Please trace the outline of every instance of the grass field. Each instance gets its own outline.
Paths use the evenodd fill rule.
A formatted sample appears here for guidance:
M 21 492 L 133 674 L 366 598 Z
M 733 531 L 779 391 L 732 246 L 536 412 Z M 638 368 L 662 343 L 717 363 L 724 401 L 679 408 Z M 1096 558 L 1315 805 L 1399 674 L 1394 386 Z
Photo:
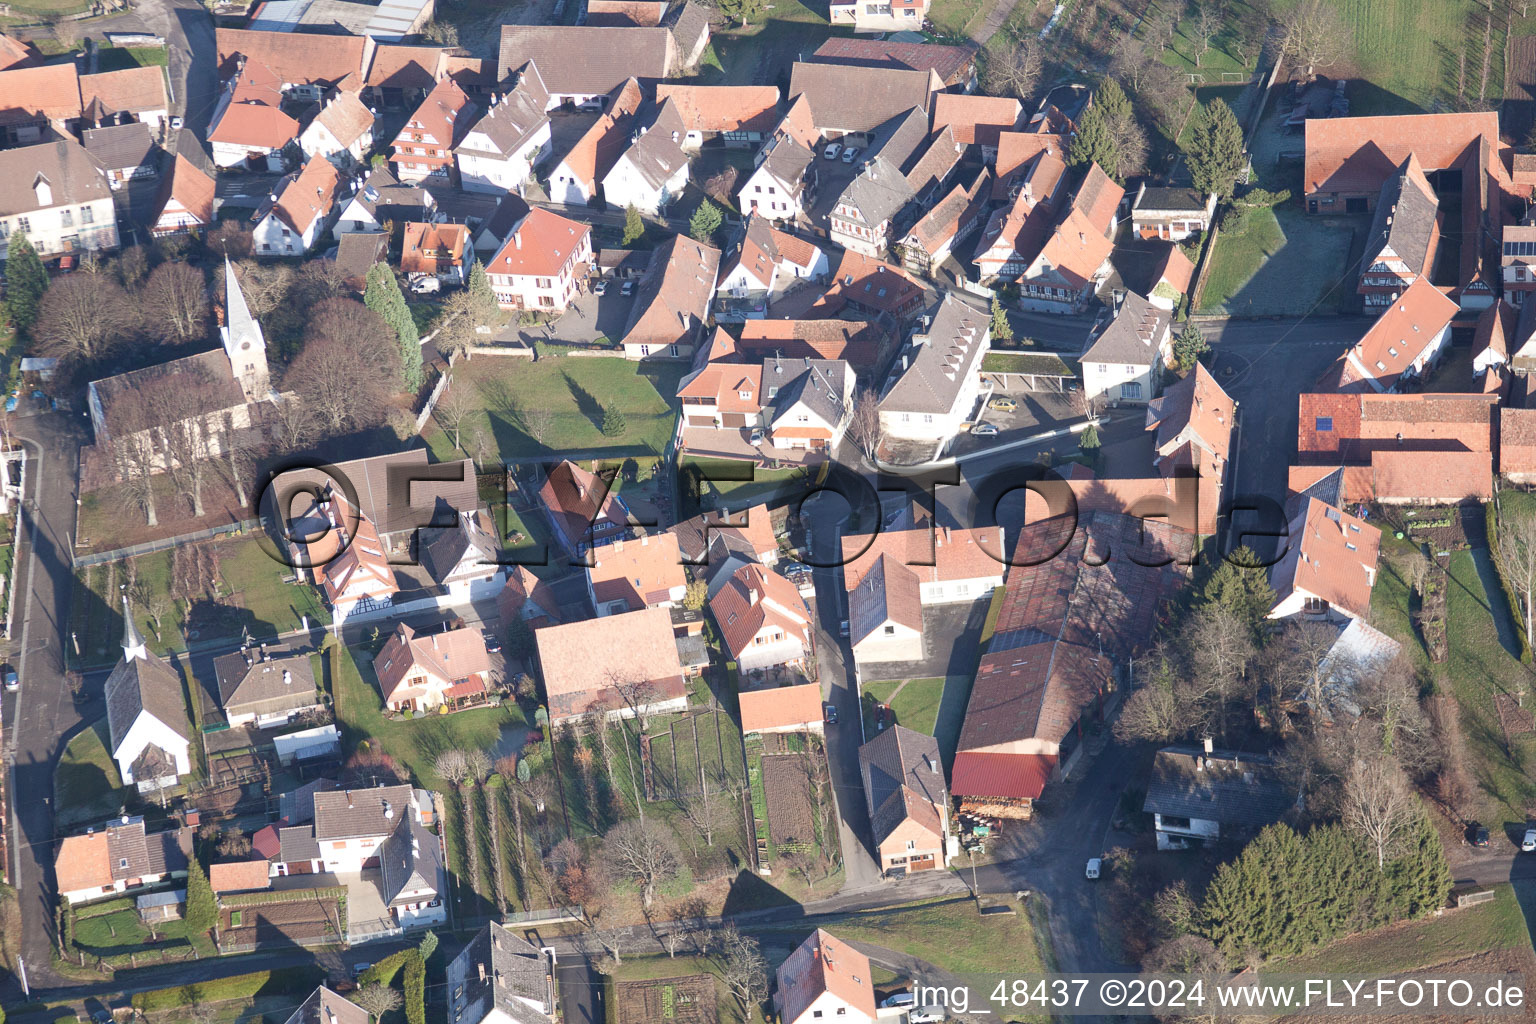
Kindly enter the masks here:
M 863 684 L 862 706 L 866 723 L 866 735 L 873 736 L 875 731 L 875 704 L 880 703 L 889 705 L 896 724 L 924 734 L 933 734 L 943 693 L 945 681 L 943 677 L 896 681 L 880 681 Z
M 1224 231 L 1218 236 L 1200 305 L 1200 313 L 1227 313 L 1237 316 L 1300 315 L 1313 312 L 1330 312 L 1352 297 L 1353 283 L 1341 277 L 1351 243 L 1351 232 L 1324 218 L 1308 218 L 1293 201 L 1276 210 L 1258 209 L 1253 211 L 1242 235 Z
M 713 67 L 701 62 L 700 82 L 707 84 L 758 84 L 775 81 L 782 75 L 787 78 L 789 68 L 801 52 L 809 55 L 831 34 L 824 7 L 817 11 L 797 0 L 777 0 L 772 8 L 753 23 L 743 27 L 738 24 L 713 26 L 711 33 L 711 47 L 714 56 Z
M 974 23 L 979 22 L 998 0 L 934 0 L 928 16 L 936 33 L 948 37 L 965 37 L 968 28 Z
M 775 469 L 766 469 L 743 461 L 686 457 L 680 460 L 679 473 L 696 465 L 701 473 L 701 495 L 713 507 L 741 508 L 763 502 L 779 504 L 805 492 L 817 475 L 820 467 Z
M 477 429 L 486 433 L 502 459 L 552 457 L 556 455 L 655 455 L 664 451 L 675 426 L 676 385 L 685 368 L 680 364 L 643 365 L 620 358 L 544 358 L 537 362 L 485 357 L 460 364 L 454 371 L 456 387 L 470 387 L 478 397 L 480 408 L 462 426 L 461 437 L 467 446 Z M 456 458 L 452 435 L 441 429 L 431 429 L 426 440 L 441 461 Z M 601 432 L 605 414 L 611 407 L 623 416 L 625 429 L 612 438 Z M 546 413 L 549 421 L 541 439 L 539 418 Z
M 70 741 L 60 759 L 55 774 L 53 804 L 57 826 L 61 828 L 97 821 L 115 813 L 126 798 L 117 766 L 110 755 L 107 722 L 103 718 L 81 732 Z
M 1038 935 L 1024 910 L 1015 915 L 979 915 L 968 900 L 950 900 L 853 915 L 821 925 L 842 939 L 868 942 L 915 956 L 947 971 L 962 974 L 998 973 L 1009 974 L 1042 973 L 1050 961 L 1049 949 L 1041 946 L 1049 939 Z
M 1531 939 L 1516 892 L 1508 883 L 1495 886 L 1496 898 L 1490 902 L 1450 912 L 1441 917 L 1399 924 L 1344 938 L 1303 957 L 1270 965 L 1272 969 L 1299 974 L 1314 972 L 1341 975 L 1383 975 L 1429 968 L 1489 950 L 1516 949 L 1530 951 Z
M 1195 31 L 1194 6 L 1190 5 L 1189 14 L 1180 23 L 1171 45 L 1163 54 L 1163 62 L 1182 71 L 1203 76 L 1207 82 L 1221 82 L 1224 73 L 1246 75 L 1252 70 L 1258 53 L 1257 47 L 1250 46 L 1241 59 L 1236 53 L 1232 32 L 1226 28 L 1211 38 L 1209 48 L 1202 51 Z M 1230 25 L 1234 16 L 1229 12 L 1227 21 Z
M 609 975 L 605 986 L 608 990 L 605 1000 L 610 1012 L 609 1021 L 618 1024 L 615 1016 L 617 1001 L 613 996 L 613 985 L 617 982 L 676 978 L 707 973 L 716 980 L 716 1007 L 720 1024 L 759 1024 L 763 1019 L 758 1008 L 753 1006 L 743 1011 L 721 978 L 721 967 L 711 958 L 686 956 L 668 957 L 651 956 L 639 957 L 628 957 Z

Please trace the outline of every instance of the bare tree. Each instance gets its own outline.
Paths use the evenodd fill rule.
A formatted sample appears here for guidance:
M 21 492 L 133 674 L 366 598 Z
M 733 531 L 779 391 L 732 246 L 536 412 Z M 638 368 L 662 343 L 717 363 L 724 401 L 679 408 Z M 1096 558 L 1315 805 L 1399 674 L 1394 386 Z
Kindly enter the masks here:
M 1510 512 L 1499 516 L 1497 540 L 1497 552 L 1500 568 L 1520 601 L 1527 642 L 1534 643 L 1533 621 L 1536 617 L 1536 514 L 1529 512 L 1518 513 Z
M 248 500 L 248 486 L 253 478 L 259 447 L 250 432 L 235 429 L 230 413 L 225 413 L 220 436 L 223 458 L 220 463 L 228 483 L 235 491 L 238 504 L 245 506 Z
M 206 242 L 208 250 L 236 262 L 250 259 L 252 252 L 252 232 L 238 220 L 222 220 L 218 227 L 207 235 Z
M 1200 45 L 1195 55 L 1196 66 L 1201 68 L 1204 54 L 1209 51 L 1211 39 L 1221 30 L 1227 18 L 1227 13 L 1225 0 L 1200 0 L 1191 22 L 1192 39 Z
M 283 451 L 290 452 L 305 448 L 315 439 L 317 425 L 316 418 L 307 403 L 294 396 L 285 396 L 269 405 L 269 420 L 274 439 Z
M 1394 854 L 1399 844 L 1415 823 L 1420 810 L 1401 769 L 1389 757 L 1357 757 L 1345 778 L 1343 796 L 1343 822 L 1347 828 L 1372 845 L 1377 855 L 1379 869 L 1384 869 L 1385 860 Z
M 1186 672 L 1167 645 L 1158 645 L 1143 662 L 1142 683 L 1127 699 L 1115 724 L 1115 735 L 1125 743 L 1142 739 L 1165 744 L 1185 737 L 1203 723 L 1205 714 L 1199 689 L 1187 683 Z
M 1415 780 L 1426 780 L 1434 775 L 1440 767 L 1440 749 L 1430 718 L 1419 701 L 1420 683 L 1416 669 L 1406 657 L 1401 655 L 1389 664 L 1361 678 L 1355 688 L 1355 697 L 1363 713 L 1380 724 L 1380 748 Z
M 525 407 L 519 410 L 519 418 L 529 436 L 541 445 L 545 445 L 547 440 L 552 434 L 554 426 L 554 415 L 550 409 L 542 405 L 534 407 Z
M 43 297 L 32 333 L 40 351 L 63 360 L 94 361 L 108 354 L 132 327 L 135 318 L 133 308 L 125 292 L 116 282 L 108 278 L 72 275 L 54 280 Z
M 742 935 L 733 925 L 717 930 L 712 941 L 719 954 L 722 979 L 744 1009 L 767 992 L 767 962 L 756 939 Z
M 440 397 L 433 414 L 445 431 L 452 432 L 455 449 L 461 449 L 461 432 L 464 422 L 478 411 L 478 404 L 468 386 L 455 387 L 450 380 L 447 392 Z
M 1267 646 L 1266 651 L 1273 651 L 1266 666 L 1273 682 L 1278 685 L 1284 700 L 1304 699 L 1316 714 L 1326 716 L 1329 710 L 1325 703 L 1323 666 L 1339 637 L 1339 629 L 1326 623 L 1304 621 L 1289 624 L 1277 642 Z
M 288 370 L 284 381 L 315 413 L 331 432 L 378 423 L 388 398 L 398 387 L 398 345 L 391 330 L 377 314 L 352 299 L 336 298 L 323 301 L 310 311 L 305 346 Z
M 866 387 L 859 390 L 855 396 L 847 429 L 847 434 L 867 459 L 873 459 L 882 439 L 882 429 L 879 416 L 878 397 L 874 390 Z
M 1452 808 L 1459 808 L 1473 791 L 1473 786 L 1467 742 L 1460 720 L 1460 708 L 1453 696 L 1438 696 L 1431 699 L 1429 712 L 1438 743 L 1440 767 L 1436 781 L 1437 794 L 1444 804 Z
M 219 432 L 224 423 L 222 407 L 228 399 L 210 372 L 200 363 L 181 364 L 175 373 L 151 373 L 137 388 L 158 413 L 160 425 L 155 435 L 160 438 L 167 465 L 180 490 L 190 498 L 194 517 L 204 516 L 203 488 L 209 474 L 217 470 L 220 445 Z
M 686 833 L 691 842 L 696 836 L 704 841 L 706 847 L 713 847 L 714 832 L 730 818 L 730 808 L 726 806 L 722 790 L 719 786 L 711 790 L 707 773 L 700 792 L 677 793 L 675 800 L 690 828 Z
M 1007 41 L 1005 36 L 998 35 L 986 49 L 986 74 L 989 92 L 1015 96 L 1022 101 L 1028 99 L 1035 91 L 1044 68 L 1044 51 L 1039 39 L 1030 33 L 1017 42 Z
M 139 305 L 151 333 L 168 343 L 179 344 L 202 338 L 206 332 L 209 306 L 206 282 L 202 273 L 188 263 L 166 262 L 155 268 L 144 285 Z
M 1349 56 L 1351 34 L 1340 18 L 1335 4 L 1330 0 L 1302 0 L 1282 18 L 1283 37 L 1282 54 L 1296 64 L 1305 68 L 1305 74 L 1310 78 L 1318 67 L 1331 67 Z
M 1140 93 L 1143 78 L 1149 66 L 1157 59 L 1145 40 L 1137 38 L 1134 34 L 1127 32 L 1114 41 L 1111 51 L 1110 72 L 1112 76 L 1125 80 L 1130 84 L 1133 92 Z
M 617 962 L 621 962 L 622 950 L 613 937 L 604 933 L 599 926 L 606 908 L 606 898 L 611 889 L 610 881 L 603 869 L 603 862 L 589 858 L 583 848 L 567 837 L 556 844 L 545 859 L 544 868 L 548 873 L 555 896 L 577 912 L 579 921 Z
M 351 1001 L 374 1017 L 379 1018 L 401 1007 L 403 1001 L 401 992 L 391 987 L 375 983 L 362 987 L 350 995 Z
M 433 344 L 445 355 L 463 352 L 476 343 L 479 336 L 488 332 L 504 320 L 504 316 L 493 295 L 485 295 L 467 288 L 456 291 L 449 295 L 433 325 Z
M 1247 669 L 1256 652 L 1250 627 L 1226 605 L 1210 604 L 1204 608 L 1191 620 L 1184 637 L 1195 674 L 1213 694 L 1215 700 L 1214 715 L 1214 730 L 1225 739 L 1228 733 L 1228 704 L 1247 690 Z
M 464 751 L 456 749 L 449 749 L 438 754 L 433 763 L 433 769 L 444 781 L 456 786 L 460 785 L 468 775 L 468 765 Z
M 617 871 L 634 879 L 640 885 L 643 906 L 648 912 L 654 899 L 657 886 L 675 878 L 680 864 L 672 834 L 653 820 L 649 822 L 638 820 L 626 820 L 608 831 L 604 839 L 604 851 Z

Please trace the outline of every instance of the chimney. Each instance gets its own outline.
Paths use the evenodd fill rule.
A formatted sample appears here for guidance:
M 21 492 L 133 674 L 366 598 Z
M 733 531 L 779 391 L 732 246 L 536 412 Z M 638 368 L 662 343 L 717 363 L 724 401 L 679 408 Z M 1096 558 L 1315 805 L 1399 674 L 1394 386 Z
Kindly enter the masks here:
M 354 805 L 352 795 L 349 789 L 346 792 L 347 808 L 352 809 Z

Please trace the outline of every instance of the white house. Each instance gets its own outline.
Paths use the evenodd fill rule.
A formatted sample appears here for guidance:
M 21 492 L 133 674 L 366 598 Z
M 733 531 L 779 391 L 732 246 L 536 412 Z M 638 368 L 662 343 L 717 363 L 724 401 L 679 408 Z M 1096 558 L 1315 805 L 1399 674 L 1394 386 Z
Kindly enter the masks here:
M 760 319 L 766 315 L 767 306 L 799 280 L 816 279 L 824 280 L 831 272 L 826 252 L 810 241 L 774 228 L 765 216 L 748 213 L 746 231 L 739 249 L 723 266 L 716 289 L 716 320 Z
M 1288 526 L 1289 542 L 1281 559 L 1269 568 L 1270 585 L 1277 598 L 1268 618 L 1285 619 L 1297 615 L 1334 621 L 1368 618 L 1380 546 L 1380 530 L 1361 519 L 1310 496 L 1300 503 Z
M 484 637 L 479 630 L 463 627 L 419 635 L 406 623 L 400 622 L 380 650 L 374 665 L 385 706 L 391 710 L 419 713 L 437 710 L 442 704 L 478 697 L 486 692 L 490 679 L 491 665 Z
M 361 101 L 355 92 L 342 92 L 326 100 L 321 110 L 299 134 L 298 145 L 306 159 L 321 156 L 344 170 L 360 165 L 373 147 L 374 114 Z
M 777 969 L 774 1003 L 783 1024 L 812 1024 L 816 1022 L 843 1024 L 872 1024 L 877 1015 L 869 958 L 818 927 Z
M 150 231 L 157 237 L 206 228 L 214 223 L 215 177 L 216 172 L 209 157 L 193 132 L 182 132 L 177 135 L 173 156 L 163 177 L 154 207 L 156 214 Z
M 688 158 L 682 147 L 684 129 L 675 104 L 668 100 L 662 107 L 654 123 L 633 133 L 631 144 L 618 158 L 602 180 L 605 201 L 610 208 L 625 209 L 632 204 L 644 213 L 656 215 L 678 198 L 688 179 Z
M 810 614 L 795 585 L 786 578 L 755 564 L 748 564 L 738 569 L 710 598 L 710 608 L 726 647 L 742 674 L 747 674 L 784 666 L 802 666 L 811 651 Z
M 819 135 L 811 116 L 809 103 L 803 96 L 799 96 L 754 156 L 754 167 L 737 190 L 737 206 L 745 213 L 757 213 L 775 221 L 794 221 L 804 214 L 804 203 L 808 192 L 814 189 L 817 179 L 816 155 L 815 150 Z
M 253 251 L 259 256 L 300 255 L 310 250 L 328 232 L 335 209 L 335 200 L 339 179 L 335 166 L 325 157 L 317 155 L 311 158 L 302 171 L 285 179 L 258 211 L 252 234 Z
M 59 840 L 55 864 L 55 882 L 59 896 L 73 905 L 151 887 L 186 875 L 193 830 L 185 827 L 146 834 L 143 817 L 125 815 L 83 834 L 67 836 Z
M 925 333 L 914 334 L 910 348 L 901 358 L 901 370 L 879 400 L 879 417 L 883 434 L 889 438 L 931 442 L 941 446 L 956 436 L 975 410 L 980 394 L 980 364 L 989 347 L 991 318 L 947 293 Z
M 494 96 L 487 111 L 466 134 L 455 150 L 462 187 L 470 191 L 504 193 L 509 190 L 519 191 L 535 166 L 551 152 L 551 125 L 546 111 L 549 97 L 535 64 L 530 62 L 517 75 L 515 86 L 510 93 Z
M 556 1012 L 555 955 L 551 948 L 538 949 L 515 933 L 494 921 L 481 929 L 446 969 L 450 1019 L 457 1024 L 537 1024 L 554 1021 Z
M 899 560 L 882 554 L 862 573 L 856 584 L 848 587 L 849 640 L 857 665 L 914 661 L 922 658 L 924 650 L 922 605 L 919 595 L 920 585 L 916 574 Z
M 1158 380 L 1156 368 L 1168 362 L 1172 357 L 1171 313 L 1154 305 L 1135 292 L 1127 292 L 1114 312 L 1094 325 L 1085 344 L 1081 359 L 1084 396 L 1089 399 L 1103 399 L 1110 402 L 1144 404 L 1155 396 Z
M 530 210 L 511 232 L 505 243 L 485 267 L 488 279 L 500 305 L 505 309 L 563 311 L 579 292 L 593 258 L 590 225 L 566 218 L 541 207 Z
M 396 833 L 402 822 L 411 821 L 424 825 L 432 822 L 432 803 L 430 794 L 407 785 L 393 785 L 361 789 L 338 789 L 313 793 L 313 816 L 314 838 L 319 844 L 318 870 L 336 873 L 355 873 L 376 865 L 384 841 Z
M 1217 198 L 1214 193 L 1203 194 L 1191 188 L 1148 187 L 1144 182 L 1138 189 L 1131 211 L 1132 231 L 1143 239 L 1158 239 L 1179 241 L 1209 229 L 1213 221 Z
M 14 232 L 23 232 L 40 255 L 47 259 L 66 252 L 115 250 L 119 244 L 112 193 L 104 168 L 81 146 L 73 141 L 58 141 L 0 151 L 0 239 L 0 260 L 3 260 L 8 237 Z
M 286 165 L 285 154 L 301 133 L 300 124 L 277 107 L 259 103 L 226 102 L 215 116 L 209 130 L 208 141 L 213 162 L 221 169 L 253 168 L 273 172 L 282 171 Z
M 148 793 L 176 784 L 178 778 L 191 773 L 189 732 L 186 713 L 186 698 L 179 675 L 164 659 L 150 652 L 136 625 L 125 596 L 123 655 L 108 677 L 104 689 L 112 755 L 124 784 L 137 786 L 140 792 Z
M 421 528 L 417 533 L 417 561 L 429 578 L 442 592 L 438 599 L 440 606 L 452 606 L 496 597 L 507 582 L 497 562 L 497 547 L 494 524 L 483 511 L 458 512 L 452 526 Z
M 436 223 L 440 218 L 432 194 L 418 184 L 403 184 L 397 181 L 384 166 L 373 169 L 359 187 L 342 204 L 334 229 L 337 235 L 352 233 L 377 233 L 383 231 L 386 223 Z
M 1192 841 L 1203 842 L 1250 833 L 1277 822 L 1298 803 L 1296 787 L 1288 783 L 1272 758 L 1267 755 L 1214 750 L 1209 737 L 1203 747 L 1170 747 L 1159 750 L 1154 759 L 1142 810 L 1153 815 L 1158 850 L 1184 849 Z
M 1369 389 L 1378 393 L 1399 391 L 1409 381 L 1421 378 L 1437 363 L 1449 345 L 1451 321 L 1460 310 L 1459 305 L 1433 284 L 1429 276 L 1421 274 L 1386 306 L 1361 340 L 1329 369 L 1320 382 L 1323 386 L 1345 390 Z

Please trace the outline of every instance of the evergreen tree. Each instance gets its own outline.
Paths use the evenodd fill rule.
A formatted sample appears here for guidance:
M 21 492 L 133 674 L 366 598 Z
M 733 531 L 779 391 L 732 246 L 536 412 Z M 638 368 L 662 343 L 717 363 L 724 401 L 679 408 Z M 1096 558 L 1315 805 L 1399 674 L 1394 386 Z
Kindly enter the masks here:
M 1242 130 L 1231 110 L 1220 98 L 1212 101 L 1196 119 L 1191 143 L 1186 152 L 1187 165 L 1195 188 L 1202 193 L 1215 193 L 1222 203 L 1232 199 L 1238 177 L 1246 164 Z
M 632 202 L 626 209 L 625 222 L 621 244 L 627 246 L 644 235 L 645 227 L 640 211 Z
M 1209 351 L 1209 344 L 1200 328 L 1192 322 L 1187 324 L 1175 339 L 1173 349 L 1176 362 L 1181 370 L 1191 370 L 1203 354 Z
M 8 320 L 18 333 L 26 333 L 35 322 L 41 300 L 49 285 L 49 279 L 45 268 L 35 249 L 23 232 L 11 233 L 5 265 L 6 283 L 4 311 Z
M 994 343 L 1000 341 L 1011 341 L 1014 336 L 1012 328 L 1007 318 L 1006 310 L 998 297 L 994 295 L 991 301 L 991 339 Z
M 468 281 L 468 290 L 478 301 L 496 303 L 495 295 L 486 273 L 481 263 L 477 259 L 473 261 Z
M 217 920 L 217 905 L 206 874 L 198 858 L 194 855 L 188 858 L 188 869 L 185 920 L 190 931 L 194 934 L 204 934 L 213 928 Z
M 1453 882 L 1441 843 L 1428 814 L 1420 817 L 1403 856 L 1387 865 L 1386 880 L 1391 890 L 1392 904 L 1397 917 L 1418 918 L 1434 912 L 1446 904 Z
M 709 244 L 720 227 L 723 219 L 720 209 L 710 199 L 705 199 L 690 218 L 690 235 L 698 242 Z
M 1079 447 L 1080 451 L 1091 458 L 1096 457 L 1101 446 L 1101 441 L 1096 426 L 1091 423 L 1080 434 Z
M 1070 139 L 1068 153 L 1068 164 L 1075 167 L 1096 163 L 1107 172 L 1118 167 L 1118 154 L 1116 145 L 1106 122 L 1106 114 L 1096 102 L 1079 119 L 1078 133 Z
M 608 406 L 605 410 L 601 429 L 603 434 L 608 437 L 616 437 L 624 433 L 627 425 L 622 413 L 614 406 Z
M 1274 606 L 1275 596 L 1269 585 L 1267 571 L 1259 563 L 1256 555 L 1248 547 L 1240 547 L 1222 560 L 1200 590 L 1197 604 L 1220 604 L 1231 610 L 1252 629 L 1256 643 L 1261 643 L 1267 632 L 1268 612 Z
M 386 264 L 379 263 L 367 271 L 364 304 L 379 315 L 397 335 L 401 357 L 402 382 L 405 390 L 414 395 L 421 387 L 423 378 L 420 340 L 409 308 L 392 271 Z

